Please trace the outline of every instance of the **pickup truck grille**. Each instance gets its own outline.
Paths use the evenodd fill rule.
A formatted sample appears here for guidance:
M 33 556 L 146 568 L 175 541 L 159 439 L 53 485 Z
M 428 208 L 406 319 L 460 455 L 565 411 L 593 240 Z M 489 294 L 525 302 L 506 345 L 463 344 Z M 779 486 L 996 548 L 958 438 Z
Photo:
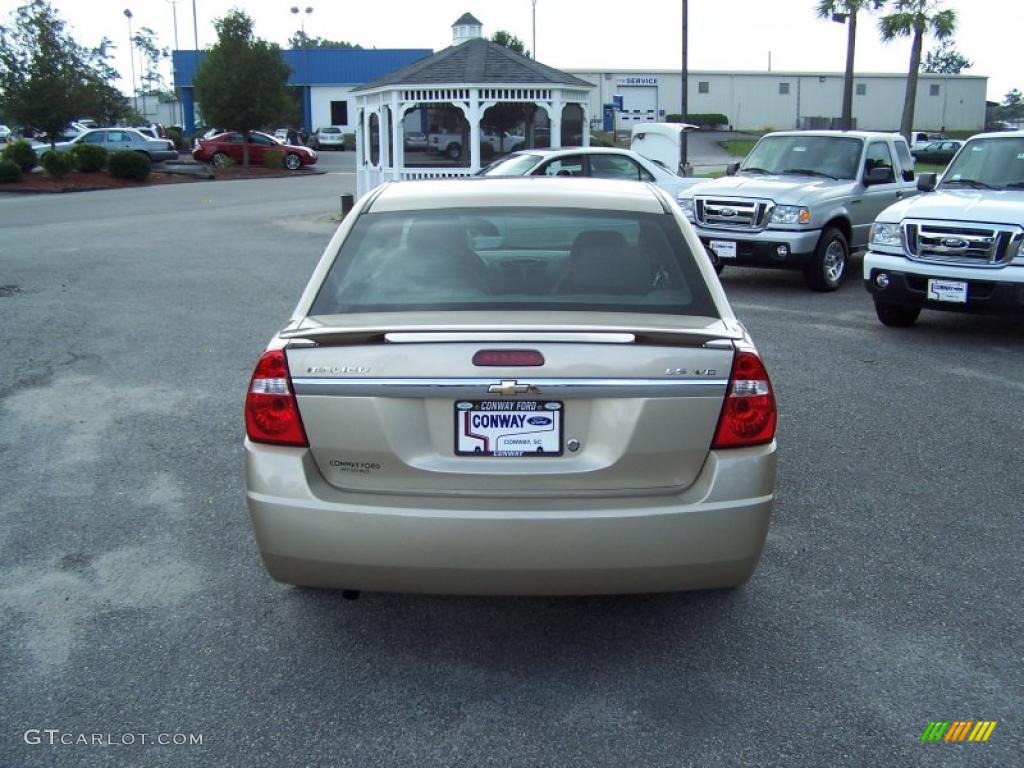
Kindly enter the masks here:
M 770 201 L 735 200 L 705 197 L 696 197 L 695 202 L 695 215 L 698 223 L 704 226 L 714 228 L 749 230 L 759 230 L 764 228 L 774 206 Z
M 1020 248 L 1024 233 L 1018 228 L 1007 228 L 984 225 L 960 225 L 947 222 L 907 221 L 904 225 L 904 234 L 909 257 L 916 260 L 950 264 L 996 267 L 1003 266 L 1012 260 Z

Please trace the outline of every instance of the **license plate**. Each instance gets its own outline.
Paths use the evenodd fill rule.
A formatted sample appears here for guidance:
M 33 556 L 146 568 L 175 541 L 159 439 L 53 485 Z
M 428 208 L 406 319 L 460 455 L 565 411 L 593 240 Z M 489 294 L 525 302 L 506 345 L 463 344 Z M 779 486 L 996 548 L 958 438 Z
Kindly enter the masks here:
M 737 254 L 737 244 L 733 241 L 710 240 L 709 247 L 721 258 L 736 258 Z
M 562 431 L 563 403 L 558 401 L 512 401 L 490 400 L 486 401 L 459 401 L 455 403 L 455 454 L 466 456 L 520 457 L 562 456 Z
M 967 303 L 967 295 L 968 283 L 960 281 L 933 279 L 929 279 L 927 285 L 927 299 L 935 301 L 957 303 Z

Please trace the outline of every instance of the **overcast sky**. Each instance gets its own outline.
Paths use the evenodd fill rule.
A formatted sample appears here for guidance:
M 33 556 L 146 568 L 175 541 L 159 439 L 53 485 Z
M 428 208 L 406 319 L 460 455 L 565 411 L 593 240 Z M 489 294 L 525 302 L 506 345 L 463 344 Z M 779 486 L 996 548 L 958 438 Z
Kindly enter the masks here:
M 200 48 L 216 41 L 212 21 L 234 6 L 253 16 L 257 36 L 284 45 L 304 17 L 307 33 L 357 43 L 366 48 L 427 48 L 437 51 L 451 44 L 451 24 L 467 10 L 482 21 L 486 37 L 499 29 L 508 30 L 533 48 L 532 0 L 305 0 L 300 8 L 313 7 L 311 15 L 290 13 L 295 0 L 195 0 Z M 841 72 L 845 65 L 845 26 L 815 18 L 816 0 L 689 0 L 689 65 L 691 69 L 767 71 L 770 57 L 773 71 Z M 597 0 L 536 0 L 536 48 L 539 61 L 561 69 L 678 69 L 681 65 L 681 0 L 631 0 L 623 3 Z M 988 76 L 988 99 L 1000 101 L 1010 88 L 1024 88 L 1024 4 L 1019 0 L 939 0 L 940 6 L 956 9 L 959 19 L 955 44 L 974 64 L 967 74 Z M 94 45 L 105 35 L 118 43 L 117 62 L 126 91 L 131 76 L 126 53 L 128 29 L 124 8 L 132 9 L 134 27 L 147 26 L 155 30 L 162 46 L 173 46 L 174 36 L 171 0 L 51 0 L 82 44 Z M 878 40 L 877 19 L 863 13 L 860 17 L 856 64 L 858 72 L 906 72 L 910 53 L 909 39 L 883 44 Z M 181 0 L 176 4 L 180 48 L 193 48 L 193 0 Z M 0 0 L 0 24 L 21 3 L 17 0 Z

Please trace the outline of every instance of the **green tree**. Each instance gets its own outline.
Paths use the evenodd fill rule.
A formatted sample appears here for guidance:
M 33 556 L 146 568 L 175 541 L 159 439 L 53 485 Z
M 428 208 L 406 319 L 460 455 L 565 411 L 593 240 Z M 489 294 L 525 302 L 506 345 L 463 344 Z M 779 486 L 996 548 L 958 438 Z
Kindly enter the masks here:
M 851 130 L 853 123 L 852 112 L 854 81 L 854 68 L 858 13 L 862 10 L 876 10 L 884 4 L 884 0 L 819 0 L 816 9 L 816 14 L 820 18 L 842 21 L 847 24 L 847 38 L 846 61 L 843 90 L 841 126 L 843 130 Z
M 912 41 L 911 53 L 900 133 L 909 141 L 912 132 L 918 79 L 921 65 L 923 38 L 929 34 L 939 40 L 945 40 L 952 36 L 956 28 L 956 12 L 951 9 L 939 9 L 937 0 L 895 0 L 894 12 L 880 18 L 879 27 L 881 36 L 884 41 L 888 42 L 900 37 L 911 37 Z
M 104 116 L 124 110 L 123 97 L 108 83 L 112 69 L 104 65 L 105 47 L 90 50 L 79 45 L 68 33 L 64 22 L 46 0 L 33 0 L 16 9 L 9 24 L 0 27 L 0 109 L 22 124 L 45 131 L 52 144 L 71 120 L 85 115 Z
M 202 60 L 193 81 L 197 99 L 202 104 L 202 113 L 207 123 L 235 130 L 243 135 L 243 165 L 249 167 L 248 136 L 250 132 L 278 119 L 289 110 L 289 96 L 287 83 L 291 70 L 283 59 L 279 46 L 254 37 L 252 19 L 242 11 L 234 9 L 215 22 L 218 41 Z
M 1000 115 L 1003 119 L 1014 120 L 1018 120 L 1024 117 L 1024 94 L 1018 89 L 1015 88 L 1007 93 L 1002 104 L 999 109 Z
M 951 38 L 940 41 L 936 48 L 927 52 L 923 64 L 923 71 L 929 73 L 952 74 L 959 74 L 963 71 L 969 69 L 973 66 L 973 62 L 968 59 L 957 51 Z
M 145 99 L 147 95 L 157 95 L 166 90 L 166 83 L 160 69 L 161 62 L 170 56 L 167 47 L 160 48 L 157 43 L 156 33 L 150 28 L 145 26 L 138 29 L 132 39 L 133 45 L 140 51 L 142 62 L 142 73 L 140 78 L 142 86 L 141 95 L 143 100 L 142 113 L 147 114 Z
M 358 44 L 353 44 L 346 41 L 338 41 L 317 37 L 310 36 L 303 31 L 297 31 L 288 39 L 288 47 L 292 49 L 314 48 L 337 49 L 360 49 L 363 47 Z
M 531 56 L 529 51 L 525 49 L 525 43 L 516 36 L 504 30 L 498 30 L 491 36 L 491 41 L 508 48 L 527 57 Z

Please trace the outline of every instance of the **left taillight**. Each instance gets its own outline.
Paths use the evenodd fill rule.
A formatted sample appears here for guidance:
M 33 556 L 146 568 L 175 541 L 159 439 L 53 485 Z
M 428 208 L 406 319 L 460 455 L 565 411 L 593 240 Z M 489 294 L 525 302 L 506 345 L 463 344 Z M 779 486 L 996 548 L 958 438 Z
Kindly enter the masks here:
M 247 393 L 245 407 L 246 428 L 249 439 L 256 442 L 307 447 L 308 443 L 292 386 L 286 356 L 284 350 L 268 350 L 258 359 Z
M 712 449 L 736 448 L 769 443 L 774 439 L 777 420 L 777 411 L 772 386 L 763 362 L 755 352 L 743 350 L 736 353 Z

